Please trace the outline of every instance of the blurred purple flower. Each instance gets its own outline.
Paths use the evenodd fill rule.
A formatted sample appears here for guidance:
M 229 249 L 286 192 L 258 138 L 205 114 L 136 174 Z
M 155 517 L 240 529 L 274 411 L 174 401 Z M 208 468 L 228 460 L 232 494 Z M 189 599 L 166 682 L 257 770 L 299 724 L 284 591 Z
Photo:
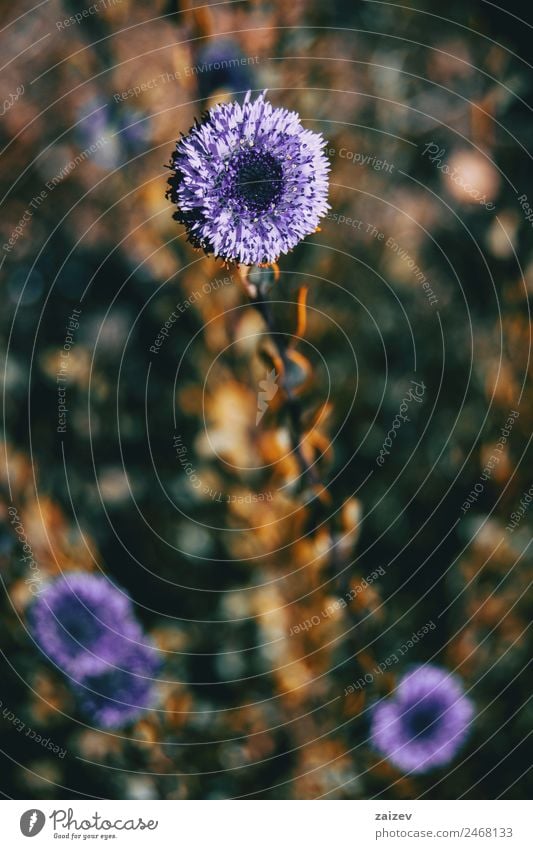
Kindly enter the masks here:
M 395 765 L 406 772 L 421 773 L 446 764 L 451 761 L 467 736 L 474 712 L 473 703 L 464 695 L 460 680 L 445 670 L 432 665 L 423 665 L 415 668 L 401 679 L 393 698 L 376 705 L 373 710 L 371 736 L 375 747 Z
M 84 103 L 78 113 L 79 119 L 75 129 L 75 136 L 80 147 L 86 150 L 95 147 L 91 157 L 101 168 L 114 169 L 129 156 L 133 156 L 145 149 L 150 137 L 150 128 L 148 116 L 140 110 L 121 105 L 102 103 L 96 100 L 91 100 Z
M 80 573 L 69 573 L 52 584 L 38 597 L 29 612 L 30 629 L 41 650 L 67 674 L 82 671 L 85 667 L 94 668 L 95 664 L 113 660 L 126 652 L 131 644 L 142 638 L 142 629 L 135 619 L 129 597 L 102 576 Z
M 288 252 L 303 238 L 317 229 L 320 219 L 330 209 L 327 201 L 329 164 L 323 150 L 325 142 L 320 134 L 304 129 L 297 114 L 271 105 L 262 94 L 253 102 L 249 91 L 242 106 L 236 102 L 220 104 L 209 111 L 202 123 L 196 123 L 187 136 L 178 141 L 171 162 L 172 174 L 167 195 L 179 207 L 173 218 L 186 226 L 189 240 L 195 246 L 222 259 L 250 265 L 275 262 L 280 254 Z
M 243 56 L 237 43 L 230 39 L 221 39 L 217 38 L 210 41 L 198 51 L 194 67 L 198 81 L 198 87 L 201 98 L 205 99 L 214 92 L 223 91 L 234 93 L 245 92 L 253 86 L 253 75 L 250 70 L 249 63 Z
M 147 709 L 153 706 L 155 698 L 154 689 L 154 677 L 161 666 L 157 651 L 151 645 L 132 645 L 116 660 L 106 664 L 98 663 L 88 667 L 78 676 L 74 676 L 73 687 L 84 713 L 97 725 L 103 728 L 116 728 L 134 721 Z
M 139 109 L 131 109 L 124 107 L 117 119 L 117 127 L 122 144 L 128 155 L 132 156 L 140 152 L 145 150 L 150 138 L 150 123 L 149 116 L 143 111 Z

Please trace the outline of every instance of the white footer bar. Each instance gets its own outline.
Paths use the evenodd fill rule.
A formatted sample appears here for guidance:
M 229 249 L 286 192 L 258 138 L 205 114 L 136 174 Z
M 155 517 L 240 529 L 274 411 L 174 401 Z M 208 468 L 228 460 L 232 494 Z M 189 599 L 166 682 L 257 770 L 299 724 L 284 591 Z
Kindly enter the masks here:
M 21 846 L 39 848 L 75 844 L 87 846 L 138 847 L 204 849 L 293 849 L 319 847 L 341 849 L 367 849 L 371 846 L 416 849 L 462 848 L 529 849 L 533 846 L 533 832 L 527 816 L 530 803 L 519 801 L 293 801 L 108 801 L 20 801 L 4 800 L 0 809 L 2 844 L 7 849 Z

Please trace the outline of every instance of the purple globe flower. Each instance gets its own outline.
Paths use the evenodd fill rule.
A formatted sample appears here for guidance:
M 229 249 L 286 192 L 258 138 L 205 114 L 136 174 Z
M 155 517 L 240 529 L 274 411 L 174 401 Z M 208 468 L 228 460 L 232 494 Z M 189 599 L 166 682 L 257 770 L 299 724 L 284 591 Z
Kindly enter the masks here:
M 83 711 L 92 722 L 103 728 L 116 728 L 134 721 L 146 710 L 153 706 L 155 700 L 154 687 L 154 677 L 161 666 L 157 650 L 150 645 L 132 645 L 115 660 L 108 663 L 97 663 L 87 666 L 80 675 L 73 674 L 72 686 Z
M 222 259 L 247 265 L 272 263 L 283 253 L 290 251 L 300 240 L 317 229 L 320 220 L 330 207 L 327 202 L 329 164 L 323 150 L 325 142 L 320 134 L 304 129 L 297 114 L 282 108 L 274 108 L 262 94 L 253 102 L 249 91 L 242 105 L 236 102 L 217 105 L 178 142 L 171 161 L 172 174 L 167 195 L 179 208 L 173 217 L 186 227 L 189 241 L 195 246 Z
M 95 663 L 114 659 L 142 637 L 142 629 L 135 619 L 129 597 L 104 577 L 82 573 L 69 573 L 52 583 L 35 602 L 29 612 L 28 618 L 31 631 L 41 650 L 67 674 L 78 673 L 86 666 L 93 667 Z
M 464 694 L 460 681 L 445 670 L 432 665 L 423 665 L 415 668 L 401 679 L 393 698 L 375 705 L 373 712 L 371 734 L 375 747 L 395 765 L 406 772 L 421 773 L 446 764 L 451 761 L 467 736 L 474 712 L 473 703 Z

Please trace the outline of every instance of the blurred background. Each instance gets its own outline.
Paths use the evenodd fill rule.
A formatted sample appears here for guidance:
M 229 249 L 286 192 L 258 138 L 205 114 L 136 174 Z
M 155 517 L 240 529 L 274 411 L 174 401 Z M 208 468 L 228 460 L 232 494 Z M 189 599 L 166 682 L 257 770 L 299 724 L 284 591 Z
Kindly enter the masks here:
M 527 738 L 533 716 L 526 676 L 529 659 L 527 595 L 532 570 L 530 322 L 529 300 L 533 291 L 531 125 L 530 12 L 487 3 L 282 0 L 202 4 L 98 0 L 93 4 L 53 1 L 0 6 L 3 46 L 1 144 L 2 179 L 0 352 L 4 391 L 1 469 L 0 573 L 2 580 L 0 740 L 3 794 L 17 798 L 472 798 L 525 798 L 529 792 Z M 165 196 L 169 159 L 176 141 L 214 102 L 243 97 L 248 88 L 301 115 L 303 125 L 324 135 L 331 164 L 330 212 L 318 232 L 280 260 L 280 277 L 267 285 L 280 332 L 298 335 L 293 378 L 301 414 L 303 450 L 329 495 L 309 497 L 310 483 L 301 479 L 281 391 L 256 426 L 259 385 L 272 364 L 272 342 L 233 269 L 193 251 Z M 37 585 L 67 571 L 103 572 L 131 595 L 142 626 L 165 654 L 154 708 L 124 730 L 103 732 L 82 713 L 67 683 L 42 657 L 25 626 L 32 595 L 25 544 L 31 548 Z M 428 661 L 454 670 L 476 705 L 476 721 L 466 744 L 448 769 L 406 777 L 375 752 L 369 740 L 370 709 L 411 665 Z M 60 757 L 19 730 L 10 713 L 67 753 Z M 387 434 L 413 386 L 423 387 L 391 441 Z M 379 668 L 427 623 L 435 624 L 398 662 Z M 16 509 L 23 532 L 16 533 L 7 508 Z M 297 303 L 308 290 L 305 327 Z M 350 605 L 338 603 L 349 588 L 357 588 Z M 180 317 L 161 334 L 174 310 Z

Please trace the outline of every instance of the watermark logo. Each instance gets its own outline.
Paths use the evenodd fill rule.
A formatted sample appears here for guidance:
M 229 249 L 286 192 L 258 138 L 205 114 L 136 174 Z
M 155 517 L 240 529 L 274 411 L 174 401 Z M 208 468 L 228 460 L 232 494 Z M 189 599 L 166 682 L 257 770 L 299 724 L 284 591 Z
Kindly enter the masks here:
M 485 465 L 480 478 L 468 495 L 461 508 L 463 515 L 477 502 L 481 495 L 485 490 L 485 486 L 484 482 L 490 479 L 495 468 L 502 458 L 505 446 L 509 438 L 515 422 L 519 415 L 519 411 L 512 409 L 504 425 L 500 430 L 500 439 L 496 445 L 493 453 Z
M 23 835 L 27 837 L 33 837 L 40 833 L 44 826 L 46 820 L 45 815 L 40 809 L 30 809 L 22 814 L 20 821 L 20 829 Z
M 279 386 L 277 382 L 279 376 L 276 371 L 273 369 L 267 373 L 266 378 L 259 382 L 259 390 L 257 398 L 257 403 L 256 426 L 260 423 L 264 415 L 268 408 L 269 404 L 273 399 L 279 390 Z
M 393 420 L 391 427 L 376 459 L 376 463 L 381 467 L 385 462 L 386 456 L 390 455 L 390 450 L 392 447 L 392 439 L 396 437 L 396 433 L 405 421 L 411 421 L 406 414 L 408 408 L 408 404 L 414 401 L 418 403 L 422 403 L 422 398 L 426 389 L 425 383 L 412 380 L 410 382 L 415 388 L 410 388 L 402 400 L 399 411 Z
M 14 93 L 10 93 L 7 98 L 2 103 L 0 109 L 0 117 L 4 116 L 18 100 L 24 93 L 25 89 L 23 84 L 19 85 Z

